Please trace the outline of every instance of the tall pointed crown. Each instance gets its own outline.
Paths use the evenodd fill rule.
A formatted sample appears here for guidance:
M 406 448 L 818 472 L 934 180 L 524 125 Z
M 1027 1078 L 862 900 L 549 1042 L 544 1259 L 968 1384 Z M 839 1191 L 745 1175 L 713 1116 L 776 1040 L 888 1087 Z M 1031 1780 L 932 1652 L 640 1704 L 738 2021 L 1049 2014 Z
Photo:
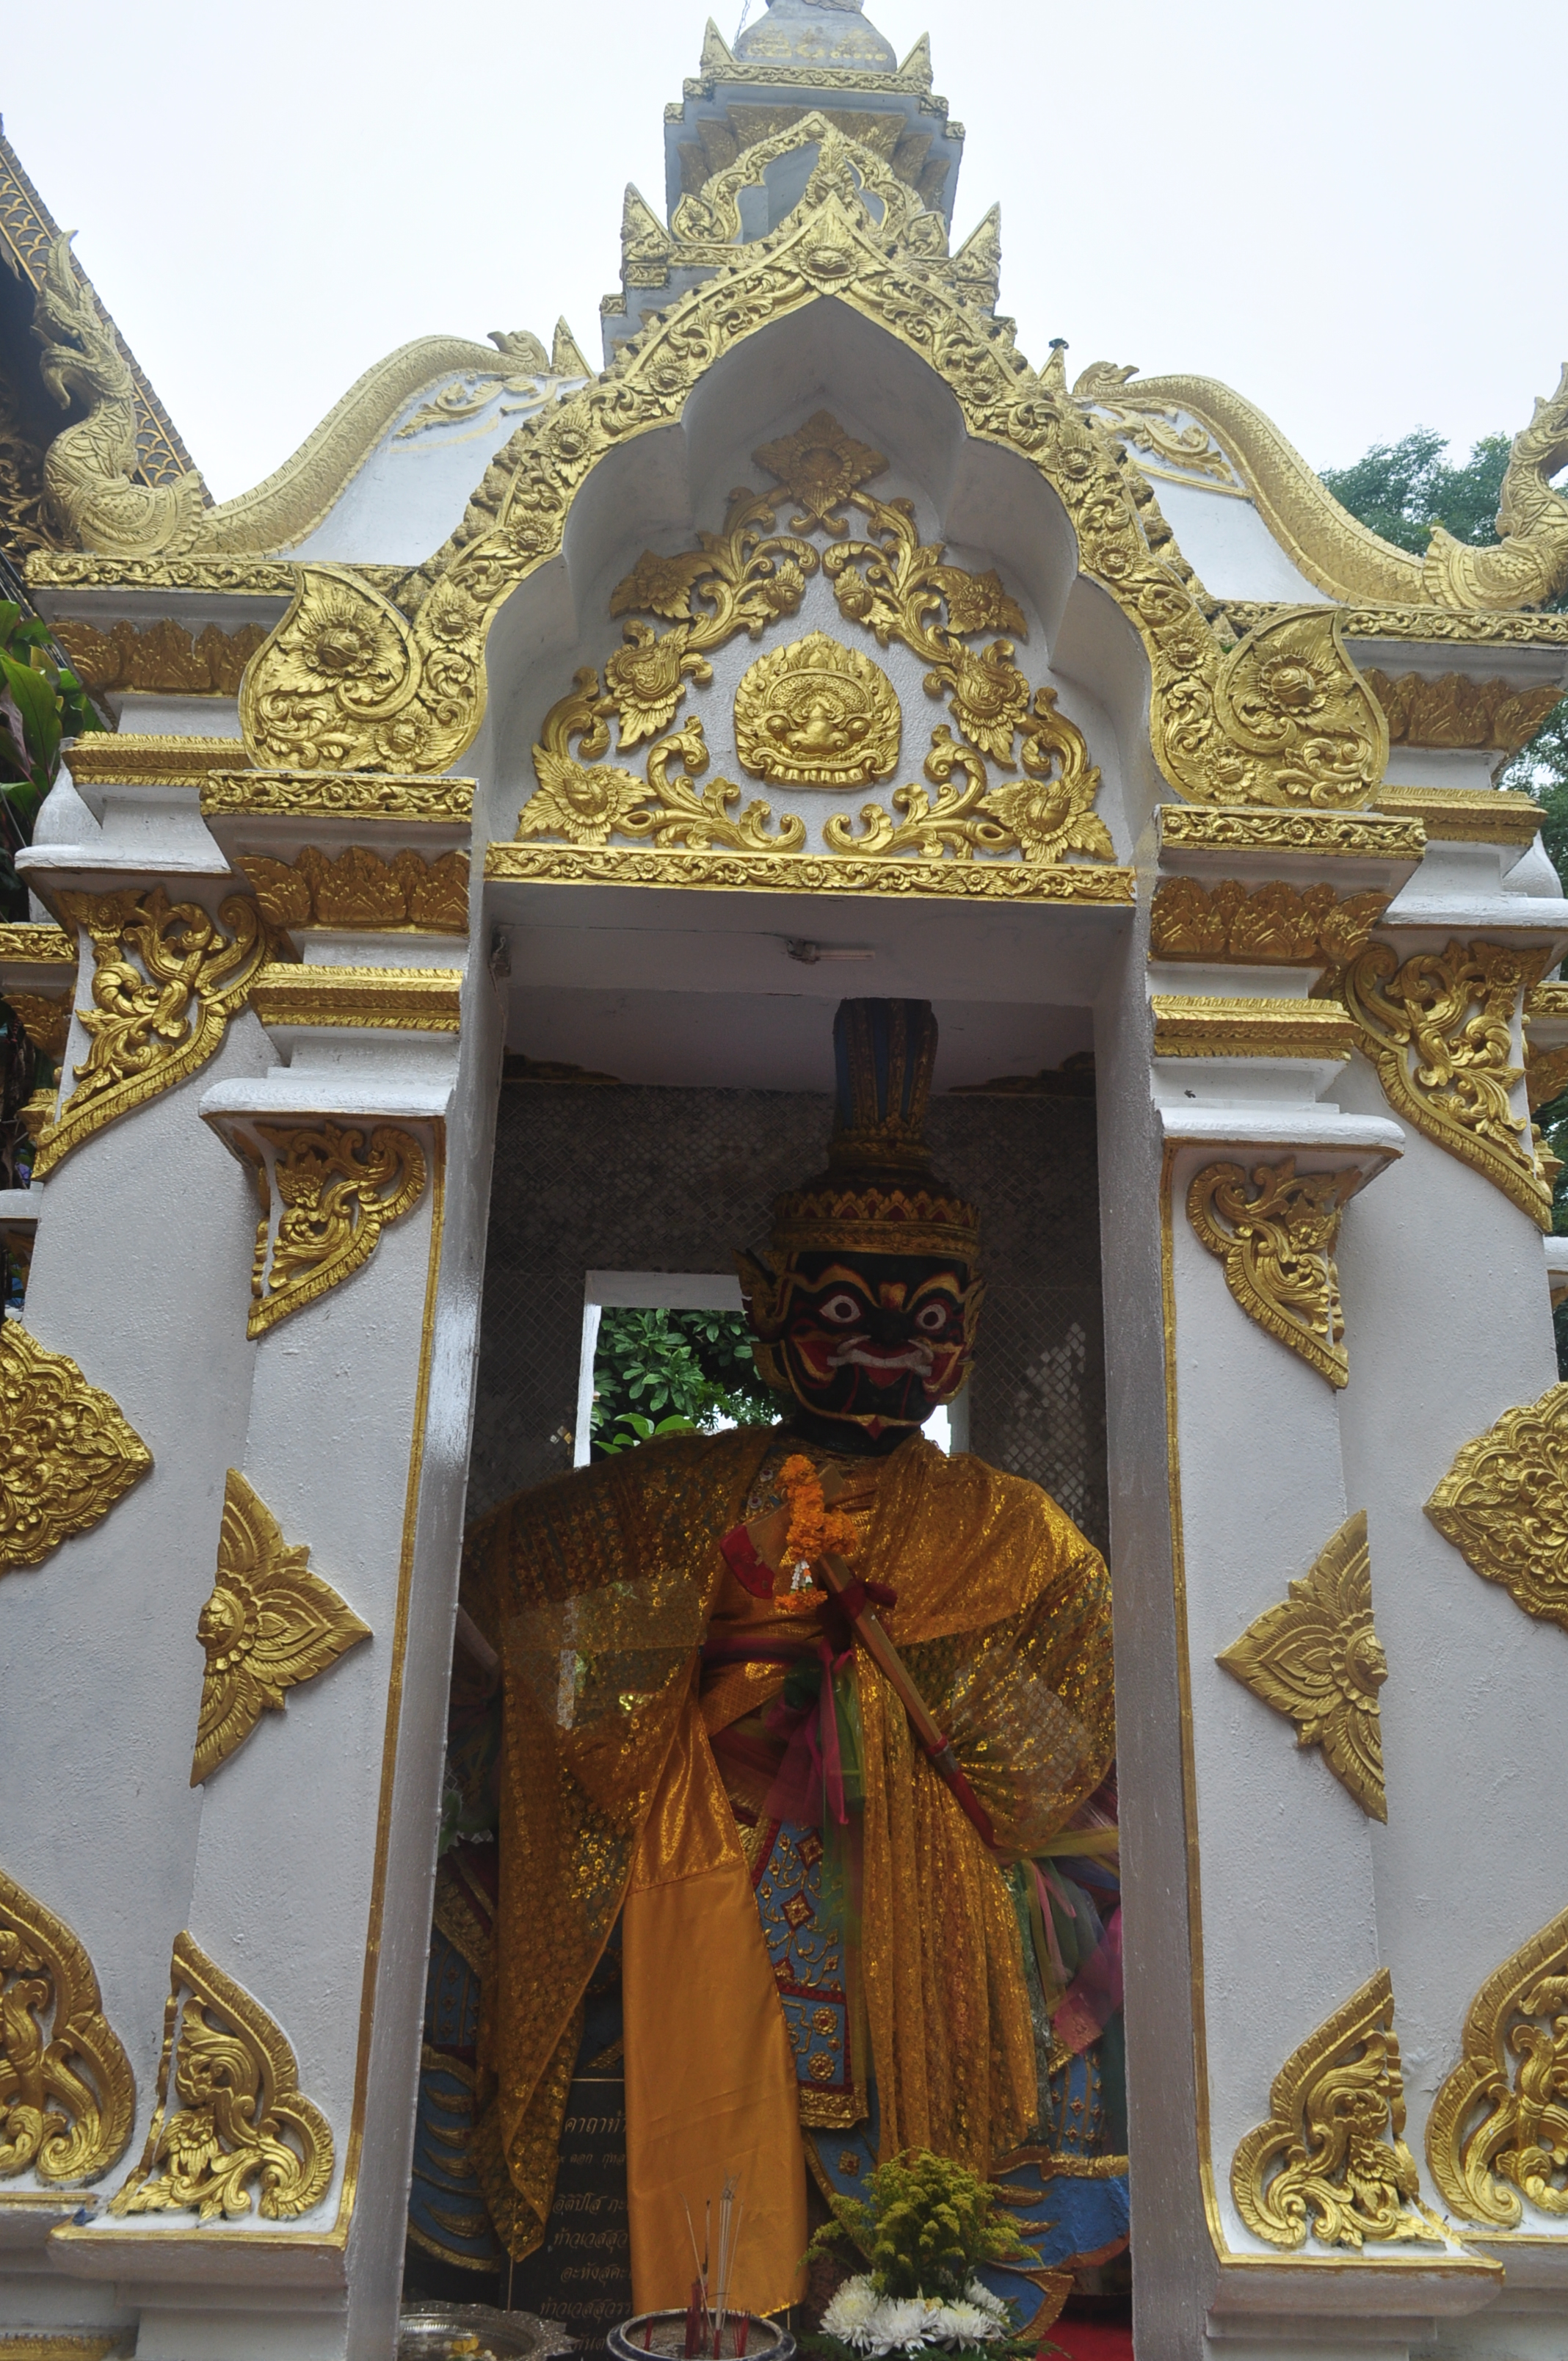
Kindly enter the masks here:
M 846 1249 L 892 1254 L 955 1255 L 972 1264 L 979 1252 L 978 1215 L 951 1185 L 936 1177 L 924 1133 L 938 1035 L 930 1004 L 916 1000 L 859 999 L 841 1002 L 835 1017 L 836 1104 L 827 1171 L 777 1199 L 772 1244 L 781 1252 Z

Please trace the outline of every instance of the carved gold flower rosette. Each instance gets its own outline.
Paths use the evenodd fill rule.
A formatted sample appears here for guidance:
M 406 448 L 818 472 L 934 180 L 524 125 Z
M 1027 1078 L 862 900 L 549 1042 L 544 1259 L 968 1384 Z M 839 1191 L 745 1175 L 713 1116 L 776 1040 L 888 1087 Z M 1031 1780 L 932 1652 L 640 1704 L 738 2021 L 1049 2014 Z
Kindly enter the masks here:
M 0 2180 L 30 2172 L 44 2184 L 56 2187 L 93 2181 L 117 2161 L 130 2137 L 135 2114 L 135 2082 L 124 2048 L 104 2015 L 97 1976 L 85 1949 L 66 1923 L 0 1870 Z
M 1462 2221 L 1501 2230 L 1516 2230 L 1524 2219 L 1525 2202 L 1549 2217 L 1568 2218 L 1568 1913 L 1566 1909 L 1508 1957 L 1483 1983 L 1465 2015 L 1460 2060 L 1439 2087 L 1427 2124 L 1426 2150 L 1433 2177 L 1445 2202 Z
M 1568 1631 L 1568 1382 L 1558 1382 L 1533 1403 L 1508 1410 L 1487 1431 L 1464 1445 L 1425 1506 L 1428 1518 L 1484 1579 L 1500 1585 L 1526 1613 Z
M 244 2216 L 255 2207 L 264 2220 L 289 2219 L 309 2212 L 326 2192 L 334 2167 L 334 2138 L 324 2115 L 300 2090 L 297 2059 L 285 2036 L 261 2005 L 211 1960 L 186 1931 L 175 1938 L 155 2106 L 141 2161 L 111 2200 L 109 2212 L 117 2215 L 177 2211 L 196 2212 L 201 2221 Z M 170 2081 L 179 2107 L 170 2108 Z
M 201 1784 L 237 1751 L 257 1726 L 264 1710 L 283 1711 L 286 1691 L 323 1671 L 370 1631 L 332 1587 L 308 1570 L 309 1548 L 286 1544 L 277 1521 L 239 1470 L 228 1470 L 214 1587 L 198 1619 L 197 1636 L 207 1656 L 190 1784 Z
M 1418 2167 L 1403 2137 L 1406 2113 L 1391 1982 L 1387 1970 L 1380 1970 L 1291 2053 L 1272 2083 L 1269 2117 L 1241 2141 L 1232 2164 L 1231 2183 L 1237 2208 L 1250 2230 L 1274 2246 L 1295 2250 L 1310 2236 L 1322 2245 L 1358 2250 L 1372 2243 L 1448 2243 L 1442 2225 L 1420 2200 Z
M 1374 1627 L 1366 1513 L 1357 1510 L 1323 1547 L 1306 1577 L 1289 1583 L 1287 1601 L 1265 1611 L 1216 1660 L 1265 1704 L 1295 1723 L 1299 1748 L 1319 1746 L 1331 1771 L 1370 1818 L 1387 1821 L 1378 1691 L 1387 1676 L 1387 1662 Z

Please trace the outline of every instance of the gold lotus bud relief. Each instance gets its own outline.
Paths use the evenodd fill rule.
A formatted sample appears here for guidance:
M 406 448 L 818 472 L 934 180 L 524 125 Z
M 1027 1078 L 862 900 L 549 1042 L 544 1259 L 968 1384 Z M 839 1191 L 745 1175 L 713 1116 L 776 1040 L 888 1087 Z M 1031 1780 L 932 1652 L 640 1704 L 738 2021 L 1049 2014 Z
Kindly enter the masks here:
M 746 770 L 770 782 L 843 789 L 889 777 L 898 763 L 901 716 L 897 694 L 885 674 L 869 658 L 818 631 L 758 659 L 744 675 L 735 695 L 735 724 L 738 758 Z

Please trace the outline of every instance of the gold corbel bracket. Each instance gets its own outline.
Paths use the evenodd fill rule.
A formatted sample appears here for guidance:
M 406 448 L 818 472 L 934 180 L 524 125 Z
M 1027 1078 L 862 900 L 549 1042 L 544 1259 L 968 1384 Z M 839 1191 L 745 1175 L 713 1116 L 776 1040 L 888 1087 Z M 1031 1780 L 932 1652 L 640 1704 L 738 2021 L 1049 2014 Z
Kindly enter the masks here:
M 1334 1249 L 1344 1203 L 1368 1176 L 1354 1168 L 1335 1172 L 1297 1174 L 1293 1157 L 1276 1164 L 1260 1162 L 1249 1171 L 1236 1162 L 1215 1162 L 1196 1173 L 1187 1192 L 1188 1217 L 1197 1237 L 1222 1263 L 1227 1287 L 1244 1312 L 1337 1389 L 1349 1382 Z
M 426 1189 L 427 1153 L 415 1131 L 372 1117 L 280 1116 L 269 1122 L 227 1111 L 206 1117 L 249 1173 L 260 1206 L 247 1333 L 254 1340 L 351 1277 L 368 1264 L 385 1229 L 414 1208 Z M 431 1116 L 426 1127 L 438 1129 L 440 1118 Z
M 1525 2202 L 1557 2222 L 1568 2215 L 1568 1911 L 1563 1912 L 1505 1960 L 1483 1983 L 1465 2015 L 1460 2059 L 1438 2090 L 1428 2121 L 1425 2149 L 1434 2180 L 1446 2203 L 1462 2222 L 1504 2231 L 1514 2231 L 1524 2219 Z
M 0 1870 L 0 2181 L 29 2172 L 53 2189 L 95 2181 L 119 2159 L 129 2139 L 135 2116 L 135 2081 L 124 2048 L 103 2014 L 98 1978 L 85 1948 L 66 1923 Z

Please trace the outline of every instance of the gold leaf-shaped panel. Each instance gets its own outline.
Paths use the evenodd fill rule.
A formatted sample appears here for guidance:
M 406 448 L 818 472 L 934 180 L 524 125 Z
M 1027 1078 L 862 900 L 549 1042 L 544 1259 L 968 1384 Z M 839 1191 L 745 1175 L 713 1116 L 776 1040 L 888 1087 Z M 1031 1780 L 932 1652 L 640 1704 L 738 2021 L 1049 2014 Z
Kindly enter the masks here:
M 0 1870 L 0 2180 L 30 2170 L 39 2181 L 57 2186 L 94 2180 L 119 2158 L 129 2137 L 135 2113 L 135 2083 L 125 2051 L 103 2014 L 97 1977 L 86 1950 L 66 1924 Z
M 1568 1382 L 1558 1382 L 1533 1403 L 1507 1411 L 1487 1431 L 1463 1446 L 1425 1507 L 1426 1515 L 1481 1577 L 1503 1586 L 1523 1611 L 1568 1630 Z
M 1568 2215 L 1568 1914 L 1566 1909 L 1501 1964 L 1482 1985 L 1465 2015 L 1460 2061 L 1441 2084 L 1428 2121 L 1426 2146 L 1431 2170 L 1445 2202 L 1462 2220 L 1499 2229 L 1515 2230 L 1523 2219 L 1523 2199 L 1554 2218 Z
M 1289 1583 L 1288 1601 L 1266 1610 L 1216 1660 L 1264 1703 L 1295 1722 L 1299 1747 L 1320 1745 L 1329 1767 L 1368 1816 L 1386 1822 L 1387 1816 L 1383 1771 L 1378 1691 L 1387 1675 L 1387 1661 L 1374 1628 L 1365 1511 L 1358 1511 L 1332 1537 L 1304 1578 Z
M 16 1321 L 5 1320 L 0 1331 L 0 1574 L 38 1563 L 62 1541 L 96 1524 L 152 1464 L 151 1455 L 108 1394 L 88 1383 L 74 1360 L 41 1346 Z
M 1198 1237 L 1222 1262 L 1227 1285 L 1242 1310 L 1337 1388 L 1349 1382 L 1334 1251 L 1343 1203 L 1362 1181 L 1358 1170 L 1297 1175 L 1293 1158 L 1276 1165 L 1258 1164 L 1249 1176 L 1241 1165 L 1225 1162 L 1207 1166 L 1192 1179 L 1187 1199 L 1188 1216 Z
M 327 1122 L 258 1127 L 271 1152 L 270 1182 L 281 1204 L 275 1235 L 270 1231 L 270 1194 L 259 1226 L 247 1334 L 254 1338 L 356 1272 L 371 1258 L 384 1228 L 411 1210 L 423 1191 L 427 1171 L 424 1153 L 415 1136 L 390 1126 L 377 1126 L 371 1132 Z
M 1241 2141 L 1232 2165 L 1232 2189 L 1240 2214 L 1255 2235 L 1279 2248 L 1298 2248 L 1310 2235 L 1323 2245 L 1358 2249 L 1372 2242 L 1447 2243 L 1442 2224 L 1420 2201 L 1417 2165 L 1403 2138 L 1405 2107 L 1390 1977 L 1381 1969 L 1291 2054 L 1271 2085 L 1269 2117 Z
M 323 1671 L 370 1631 L 328 1584 L 308 1571 L 309 1548 L 285 1544 L 279 1524 L 239 1470 L 228 1470 L 214 1587 L 198 1618 L 197 1633 L 207 1657 L 191 1778 L 192 1786 L 207 1779 L 250 1735 L 264 1710 L 283 1710 L 285 1691 Z
M 193 2210 L 202 2221 L 248 2214 L 254 2200 L 263 2220 L 298 2217 L 321 2202 L 332 2177 L 334 2144 L 325 2116 L 299 2090 L 297 2059 L 287 2038 L 264 2009 L 203 1952 L 187 1931 L 175 1938 L 155 2109 L 141 2161 L 109 2203 L 113 2214 Z M 169 2107 L 171 2070 L 177 2111 Z
M 889 777 L 898 763 L 901 721 L 898 696 L 887 675 L 864 654 L 818 631 L 757 659 L 737 686 L 734 711 L 738 758 L 746 770 L 771 782 L 843 789 Z

